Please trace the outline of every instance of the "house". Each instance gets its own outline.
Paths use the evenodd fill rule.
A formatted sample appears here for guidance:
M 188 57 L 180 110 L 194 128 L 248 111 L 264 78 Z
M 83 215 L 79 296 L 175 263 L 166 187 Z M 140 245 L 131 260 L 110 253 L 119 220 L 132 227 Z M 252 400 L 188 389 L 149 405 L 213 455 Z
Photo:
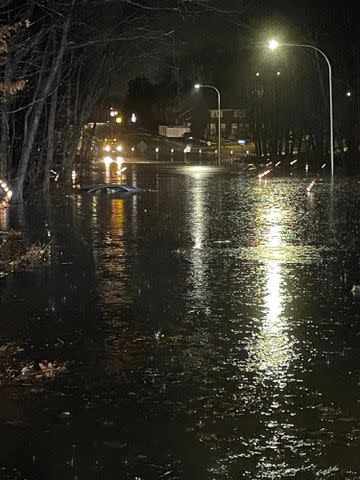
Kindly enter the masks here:
M 221 129 L 221 137 L 230 140 L 245 139 L 249 139 L 250 133 L 248 117 L 248 111 L 244 108 L 229 108 L 229 109 L 220 109 Z M 218 134 L 218 109 L 208 110 L 208 116 L 206 128 L 205 137 L 209 139 L 216 139 Z

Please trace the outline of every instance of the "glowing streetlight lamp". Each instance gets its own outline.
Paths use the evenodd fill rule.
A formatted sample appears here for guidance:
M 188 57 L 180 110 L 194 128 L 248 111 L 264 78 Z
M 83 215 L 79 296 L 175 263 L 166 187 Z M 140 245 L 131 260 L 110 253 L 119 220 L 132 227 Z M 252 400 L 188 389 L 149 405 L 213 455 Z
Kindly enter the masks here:
M 331 170 L 331 177 L 334 173 L 334 146 L 333 123 L 333 114 L 332 75 L 332 71 L 331 64 L 329 59 L 323 51 L 317 47 L 309 44 L 281 43 L 274 39 L 273 39 L 268 42 L 268 49 L 274 50 L 280 46 L 310 48 L 316 51 L 322 55 L 326 62 L 328 67 L 329 87 L 329 113 L 330 135 L 330 148 Z
M 269 41 L 268 46 L 271 50 L 275 50 L 279 46 L 279 42 L 274 39 L 273 39 Z
M 205 88 L 209 88 L 215 90 L 217 94 L 218 102 L 218 147 L 217 151 L 218 155 L 218 162 L 220 166 L 221 160 L 221 155 L 220 151 L 221 145 L 221 99 L 220 92 L 215 86 L 211 85 L 201 84 L 198 83 L 194 85 L 195 90 L 196 89 Z

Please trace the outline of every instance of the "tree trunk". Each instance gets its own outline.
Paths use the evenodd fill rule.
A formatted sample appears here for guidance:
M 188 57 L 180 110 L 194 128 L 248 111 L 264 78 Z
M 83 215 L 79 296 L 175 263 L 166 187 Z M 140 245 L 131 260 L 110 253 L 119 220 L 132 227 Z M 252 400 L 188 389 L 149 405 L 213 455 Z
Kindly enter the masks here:
M 34 106 L 33 110 L 28 110 L 28 111 L 25 117 L 25 126 L 24 139 L 21 158 L 16 175 L 13 199 L 14 202 L 21 202 L 23 199 L 23 191 L 28 169 L 31 153 L 38 129 L 39 124 L 44 105 L 58 71 L 60 65 L 66 48 L 67 36 L 70 24 L 70 17 L 68 17 L 64 25 L 59 49 L 54 61 L 54 64 L 52 70 L 44 83 L 43 88 L 40 88 L 39 96 L 40 98 Z M 29 120 L 30 113 L 32 113 L 30 123 Z
M 9 142 L 9 129 L 7 113 L 3 111 L 1 115 L 1 133 L 0 140 L 1 144 L 0 145 L 0 178 L 7 178 L 8 172 L 8 164 Z M 4 105 L 4 111 L 6 107 Z
M 55 146 L 55 123 L 57 107 L 58 89 L 57 87 L 52 95 L 50 105 L 50 109 L 48 122 L 47 133 L 47 147 L 45 163 L 44 168 L 43 187 L 46 192 L 49 188 L 50 182 L 50 171 L 53 161 Z

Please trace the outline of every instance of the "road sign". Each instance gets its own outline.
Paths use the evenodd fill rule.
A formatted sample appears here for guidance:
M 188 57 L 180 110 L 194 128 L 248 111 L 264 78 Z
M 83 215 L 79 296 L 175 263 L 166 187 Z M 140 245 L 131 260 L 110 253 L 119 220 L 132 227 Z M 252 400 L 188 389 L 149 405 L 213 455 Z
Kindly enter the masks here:
M 144 153 L 147 148 L 148 148 L 147 144 L 143 141 L 140 141 L 137 146 L 138 150 L 142 153 Z

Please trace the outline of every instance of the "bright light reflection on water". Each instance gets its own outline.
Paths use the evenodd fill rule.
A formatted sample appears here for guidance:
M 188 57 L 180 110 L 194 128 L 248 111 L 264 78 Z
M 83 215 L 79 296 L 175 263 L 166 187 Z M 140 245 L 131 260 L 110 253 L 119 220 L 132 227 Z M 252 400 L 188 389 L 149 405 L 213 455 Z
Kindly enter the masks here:
M 261 209 L 258 218 L 258 237 L 266 239 L 259 247 L 263 252 L 261 258 L 264 263 L 264 287 L 263 291 L 264 317 L 260 321 L 260 330 L 253 344 L 249 345 L 250 357 L 249 368 L 258 372 L 260 377 L 269 379 L 283 389 L 286 385 L 287 371 L 291 362 L 294 357 L 293 344 L 289 337 L 287 319 L 283 314 L 286 283 L 284 277 L 284 267 L 279 259 L 283 257 L 283 248 L 285 244 L 283 231 L 285 218 L 290 213 L 278 206 L 274 206 L 275 200 L 270 198 L 269 205 Z
M 260 183 L 232 171 L 207 165 L 127 165 L 124 181 L 148 189 L 141 194 L 123 198 L 111 192 L 90 196 L 80 191 L 69 196 L 56 193 L 47 206 L 42 203 L 22 204 L 2 223 L 8 228 L 23 228 L 28 242 L 45 239 L 49 229 L 55 253 L 50 265 L 2 279 L 0 308 L 1 358 L 0 434 L 6 439 L 0 451 L 0 470 L 12 478 L 14 464 L 21 472 L 17 477 L 92 478 L 238 480 L 342 479 L 359 480 L 360 421 L 358 356 L 360 315 L 358 299 L 349 293 L 359 271 L 360 191 L 358 182 L 337 181 L 330 204 L 328 184 L 317 182 L 308 197 L 304 191 L 309 180 L 269 179 Z M 69 360 L 69 372 L 61 378 L 23 379 L 22 368 L 44 358 Z M 120 181 L 114 164 L 107 172 L 97 163 L 98 172 L 88 174 L 92 181 Z

